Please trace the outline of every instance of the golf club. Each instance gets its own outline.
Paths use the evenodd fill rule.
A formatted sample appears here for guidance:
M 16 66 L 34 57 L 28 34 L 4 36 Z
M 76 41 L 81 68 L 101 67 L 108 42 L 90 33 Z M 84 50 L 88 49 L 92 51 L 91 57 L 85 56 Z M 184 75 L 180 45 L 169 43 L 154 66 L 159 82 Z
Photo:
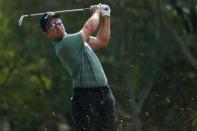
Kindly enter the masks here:
M 68 13 L 73 12 L 86 11 L 90 10 L 90 8 L 80 8 L 82 9 L 77 9 L 65 10 L 53 11 L 51 12 L 58 13 Z M 18 22 L 19 26 L 21 26 L 25 17 L 30 17 L 37 16 L 45 14 L 45 11 L 44 13 L 40 13 L 30 14 L 25 14 L 21 16 Z

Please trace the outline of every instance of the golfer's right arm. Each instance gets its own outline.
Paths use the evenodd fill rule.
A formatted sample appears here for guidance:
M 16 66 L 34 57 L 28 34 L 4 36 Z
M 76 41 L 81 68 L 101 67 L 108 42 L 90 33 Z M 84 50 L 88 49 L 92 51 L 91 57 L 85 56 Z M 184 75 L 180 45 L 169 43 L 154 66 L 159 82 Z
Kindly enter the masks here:
M 108 43 L 110 36 L 110 14 L 111 10 L 109 6 L 104 4 L 98 4 L 100 5 L 90 7 L 92 8 L 90 9 L 95 12 L 93 14 L 92 16 L 85 24 L 81 31 L 82 31 L 82 35 L 84 39 L 84 41 L 88 43 L 92 48 L 93 49 L 97 49 L 106 47 Z M 100 26 L 98 32 L 96 37 L 90 36 L 98 27 L 99 26 Z M 101 15 L 101 19 L 100 17 Z M 99 24 L 100 21 L 100 25 Z
M 98 5 L 94 5 L 90 7 L 91 13 L 92 11 L 92 16 L 87 20 L 80 32 L 82 33 L 82 35 L 84 42 L 88 42 L 91 35 L 98 29 L 100 20 L 100 6 Z

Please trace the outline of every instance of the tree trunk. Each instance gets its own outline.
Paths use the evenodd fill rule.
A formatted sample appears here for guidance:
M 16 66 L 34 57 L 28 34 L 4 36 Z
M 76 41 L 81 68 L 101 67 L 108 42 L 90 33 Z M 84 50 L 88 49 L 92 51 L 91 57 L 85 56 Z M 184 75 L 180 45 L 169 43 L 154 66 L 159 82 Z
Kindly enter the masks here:
M 133 84 L 133 79 L 131 70 L 126 72 L 128 73 L 126 74 L 125 74 L 127 82 L 129 95 L 130 103 L 129 103 L 131 106 L 132 111 L 131 116 L 133 119 L 136 130 L 137 131 L 142 131 L 142 125 L 140 115 L 145 102 L 149 94 L 152 89 L 155 77 L 156 71 L 158 70 L 154 70 L 151 72 L 153 72 L 152 76 L 148 77 L 150 78 L 143 81 L 144 87 L 141 87 L 142 91 L 141 89 L 140 95 L 139 93 L 137 97 L 134 92 L 135 92 Z M 139 99 L 139 102 L 137 102 L 137 99 Z

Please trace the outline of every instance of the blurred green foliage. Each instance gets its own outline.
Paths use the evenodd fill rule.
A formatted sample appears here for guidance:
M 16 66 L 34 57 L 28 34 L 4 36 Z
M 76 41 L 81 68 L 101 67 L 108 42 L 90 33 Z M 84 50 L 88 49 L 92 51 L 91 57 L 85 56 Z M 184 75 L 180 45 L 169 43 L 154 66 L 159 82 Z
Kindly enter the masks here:
M 70 77 L 56 56 L 51 41 L 44 37 L 39 27 L 39 17 L 25 18 L 22 26 L 18 27 L 18 20 L 22 14 L 77 8 L 84 8 L 94 4 L 101 3 L 109 4 L 112 10 L 111 15 L 111 37 L 108 48 L 96 51 L 102 63 L 112 89 L 117 100 L 117 123 L 118 131 L 154 131 L 192 131 L 197 130 L 197 99 L 196 90 L 197 84 L 196 80 L 197 76 L 197 31 L 197 2 L 193 0 L 186 1 L 182 0 L 169 0 L 165 1 L 159 0 L 103 0 L 99 1 L 65 0 L 18 0 L 12 1 L 0 0 L 0 60 L 0 130 L 4 131 L 6 126 L 11 131 L 62 131 L 72 127 L 72 123 L 70 115 L 69 99 L 72 94 L 72 85 Z M 79 31 L 85 22 L 90 16 L 90 12 L 77 12 L 79 13 L 61 14 L 67 33 L 73 33 Z

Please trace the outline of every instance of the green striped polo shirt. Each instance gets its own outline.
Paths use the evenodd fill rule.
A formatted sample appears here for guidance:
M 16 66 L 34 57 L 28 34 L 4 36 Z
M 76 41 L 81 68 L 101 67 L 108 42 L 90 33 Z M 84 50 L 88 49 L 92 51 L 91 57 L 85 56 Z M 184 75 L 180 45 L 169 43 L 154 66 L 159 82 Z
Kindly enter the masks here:
M 60 41 L 52 43 L 55 45 L 55 50 L 56 54 L 65 67 L 72 78 L 73 83 L 73 87 L 89 87 L 87 88 L 94 87 L 107 86 L 107 79 L 102 67 L 102 66 L 98 58 L 94 52 L 89 45 L 85 42 L 83 42 L 82 34 L 79 31 L 78 33 L 65 35 Z

